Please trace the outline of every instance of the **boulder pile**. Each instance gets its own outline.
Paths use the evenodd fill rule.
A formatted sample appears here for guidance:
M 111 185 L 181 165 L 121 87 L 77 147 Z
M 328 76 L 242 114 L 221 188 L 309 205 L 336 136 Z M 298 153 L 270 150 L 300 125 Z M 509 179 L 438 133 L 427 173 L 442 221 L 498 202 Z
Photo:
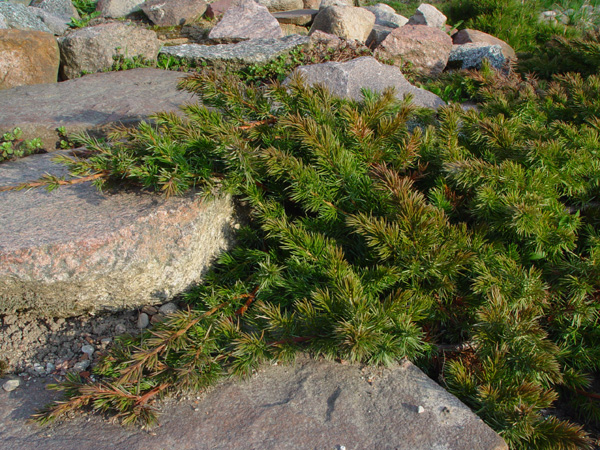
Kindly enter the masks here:
M 155 61 L 160 54 L 194 63 L 262 64 L 298 47 L 308 45 L 309 41 L 296 38 L 285 40 L 288 35 L 310 35 L 324 33 L 367 45 L 377 59 L 401 68 L 409 66 L 426 75 L 435 76 L 447 68 L 478 68 L 486 58 L 498 69 L 516 59 L 515 52 L 503 41 L 476 30 L 462 30 L 452 35 L 444 14 L 430 4 L 421 4 L 410 19 L 398 14 L 388 5 L 381 3 L 372 6 L 358 7 L 350 0 L 219 0 L 209 3 L 202 0 L 98 0 L 97 17 L 80 29 L 75 26 L 85 23 L 69 0 L 7 0 L 0 0 L 0 91 L 22 85 L 57 82 L 111 69 L 116 58 L 141 57 L 150 62 Z M 166 38 L 160 27 L 177 27 L 180 33 L 176 39 Z M 265 57 L 261 59 L 247 55 L 265 53 Z M 203 16 L 203 28 L 196 25 Z

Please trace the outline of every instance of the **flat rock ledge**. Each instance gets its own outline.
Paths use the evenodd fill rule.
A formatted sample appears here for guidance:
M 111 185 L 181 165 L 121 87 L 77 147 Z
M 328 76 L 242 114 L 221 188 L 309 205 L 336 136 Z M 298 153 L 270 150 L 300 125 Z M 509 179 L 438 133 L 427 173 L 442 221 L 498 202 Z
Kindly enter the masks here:
M 252 39 L 233 44 L 204 45 L 196 44 L 186 44 L 162 48 L 161 53 L 197 64 L 204 62 L 212 66 L 230 69 L 255 64 L 264 64 L 299 47 L 308 45 L 309 38 L 305 36 L 292 35 L 281 38 L 260 38 Z
M 231 198 L 225 196 L 207 202 L 195 195 L 167 199 L 159 195 L 132 190 L 113 194 L 100 192 L 90 183 L 80 183 L 49 192 L 42 189 L 0 192 L 0 205 L 0 314 L 26 311 L 32 315 L 52 317 L 67 317 L 95 311 L 115 311 L 167 301 L 199 281 L 217 255 L 229 247 L 235 233 L 234 208 Z M 45 173 L 62 176 L 67 174 L 66 168 L 51 161 L 56 153 L 32 156 L 0 165 L 0 187 L 37 179 Z
M 462 403 L 429 378 L 414 365 L 407 362 L 385 369 L 346 365 L 301 357 L 292 365 L 267 366 L 247 381 L 230 381 L 217 386 L 199 400 L 167 401 L 161 405 L 161 425 L 150 433 L 109 423 L 97 416 L 81 417 L 46 428 L 24 422 L 34 409 L 57 397 L 55 392 L 44 391 L 40 384 L 18 388 L 10 393 L 0 391 L 0 434 L 6 447 L 12 450 L 140 450 L 155 449 L 200 450 L 258 449 L 265 450 L 327 449 L 430 450 L 508 450 L 505 442 Z
M 62 126 L 70 133 L 85 131 L 98 136 L 103 136 L 109 127 L 117 123 L 132 125 L 148 118 L 151 114 L 161 111 L 178 111 L 180 105 L 193 101 L 193 97 L 190 93 L 177 90 L 177 83 L 186 74 L 149 68 L 142 68 L 125 71 L 95 74 L 59 83 L 23 86 L 0 91 L 0 134 L 19 126 L 23 131 L 23 139 L 41 138 L 47 152 L 55 150 L 60 139 L 56 129 Z

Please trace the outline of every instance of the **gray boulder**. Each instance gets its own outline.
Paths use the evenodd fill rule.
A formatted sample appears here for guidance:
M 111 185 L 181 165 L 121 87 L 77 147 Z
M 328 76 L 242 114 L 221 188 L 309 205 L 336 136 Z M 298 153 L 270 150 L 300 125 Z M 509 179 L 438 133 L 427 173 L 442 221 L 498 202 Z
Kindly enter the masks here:
M 156 449 L 201 450 L 236 450 L 240 449 L 285 450 L 311 449 L 328 450 L 345 448 L 352 450 L 508 450 L 506 443 L 465 405 L 428 377 L 412 363 L 405 361 L 386 367 L 366 367 L 356 364 L 343 364 L 299 356 L 293 364 L 265 364 L 248 380 L 228 380 L 207 391 L 200 400 L 193 398 L 161 402 L 160 426 L 154 434 L 135 427 L 124 427 L 106 420 L 98 415 L 81 415 L 48 428 L 32 426 L 25 421 L 36 409 L 60 397 L 61 393 L 44 389 L 44 382 L 28 383 L 13 393 L 0 398 L 0 417 L 9 418 L 3 422 L 3 440 L 11 450 L 36 450 L 31 444 L 41 442 L 44 450 L 152 450 Z
M 8 25 L 3 15 L 0 12 L 0 29 L 7 29 L 8 27 Z
M 363 7 L 374 14 L 376 19 L 374 24 L 377 25 L 395 28 L 400 27 L 408 23 L 409 19 L 399 14 L 397 14 L 393 8 L 386 4 L 380 3 L 373 6 L 369 6 Z
M 4 21 L 5 25 L 3 28 L 8 28 L 24 30 L 43 31 L 41 32 L 51 33 L 51 30 L 39 19 L 37 15 L 24 6 L 20 4 L 5 2 L 0 1 L 0 22 Z
M 353 39 L 364 43 L 368 38 L 375 23 L 375 15 L 371 12 L 363 8 L 344 6 L 330 6 L 321 10 L 315 18 L 310 31 L 311 34 L 316 31 L 320 31 L 347 39 Z
M 226 195 L 207 202 L 197 195 L 166 199 L 160 195 L 131 190 L 112 194 L 102 194 L 88 182 L 64 187 L 50 193 L 42 189 L 0 192 L 0 221 L 3 231 L 0 237 L 0 314 L 25 310 L 32 316 L 66 317 L 94 311 L 130 309 L 151 303 L 167 301 L 197 283 L 210 266 L 214 258 L 229 246 L 233 239 L 235 223 L 231 198 Z M 66 176 L 66 168 L 51 161 L 53 155 L 43 154 L 5 163 L 0 166 L 0 186 L 12 185 L 38 178 L 45 174 Z
M 256 0 L 257 3 L 266 7 L 272 13 L 277 12 L 297 10 L 304 8 L 304 4 L 303 0 Z
M 207 7 L 207 3 L 203 0 L 147 0 L 141 5 L 141 9 L 154 24 L 161 26 L 174 26 L 181 25 L 192 22 L 203 15 Z
M 33 6 L 39 8 L 63 19 L 68 22 L 72 16 L 78 20 L 80 17 L 76 9 L 73 5 L 71 0 L 33 0 L 30 6 Z
M 446 16 L 433 6 L 429 4 L 421 4 L 417 9 L 415 13 L 409 20 L 408 24 L 413 25 L 424 25 L 437 28 L 442 28 L 445 24 L 447 19 Z
M 69 28 L 70 18 L 66 19 L 62 17 L 57 16 L 45 10 L 35 7 L 29 7 L 28 9 L 34 13 L 49 29 L 54 36 L 62 36 Z
M 284 35 L 277 20 L 271 15 L 266 7 L 258 4 L 252 0 L 240 0 L 240 2 L 227 9 L 218 24 L 213 28 L 209 34 L 209 38 L 220 42 L 237 41 L 246 39 L 261 38 L 279 38 Z
M 488 60 L 491 66 L 497 69 L 503 68 L 507 61 L 503 54 L 500 46 L 481 43 L 466 43 L 468 44 L 453 45 L 448 61 L 448 67 L 452 67 L 456 66 L 461 69 L 480 69 L 484 59 Z
M 379 25 L 375 24 L 366 42 L 366 46 L 373 50 L 381 44 L 387 37 L 396 27 L 391 27 Z
M 413 96 L 413 103 L 418 106 L 435 109 L 446 104 L 436 95 L 423 89 L 417 88 L 409 83 L 397 67 L 383 64 L 372 57 L 361 57 L 344 63 L 332 62 L 297 67 L 293 74 L 302 76 L 309 85 L 323 84 L 336 96 L 358 100 L 362 99 L 362 88 L 377 92 L 383 92 L 385 88 L 394 87 L 398 98 L 402 99 L 409 94 Z M 290 83 L 292 77 L 288 77 L 284 83 Z
M 289 24 L 302 26 L 307 25 L 313 21 L 319 11 L 317 10 L 297 10 L 281 12 L 273 13 L 273 16 L 277 19 L 280 24 Z
M 471 29 L 463 29 L 453 35 L 452 38 L 453 44 L 457 45 L 469 43 L 482 43 L 490 45 L 498 45 L 502 48 L 502 52 L 505 58 L 516 61 L 517 57 L 514 49 L 504 41 L 496 37 L 480 31 Z
M 116 22 L 102 24 L 97 26 L 83 28 L 59 39 L 59 45 L 61 52 L 62 76 L 67 79 L 78 77 L 83 73 L 94 73 L 109 68 L 113 65 L 115 56 L 122 55 L 128 57 L 141 56 L 149 60 L 155 60 L 160 48 L 160 43 L 155 32 L 138 26 Z
M 177 90 L 176 86 L 184 73 L 148 68 L 95 74 L 59 83 L 23 86 L 0 91 L 0 135 L 17 127 L 23 129 L 23 139 L 41 138 L 47 152 L 55 150 L 60 139 L 56 129 L 63 126 L 68 134 L 85 131 L 95 136 L 104 137 L 108 129 L 118 123 L 131 126 L 142 120 L 148 120 L 148 115 L 161 111 L 179 112 L 179 106 L 192 100 L 192 96 L 187 92 Z
M 176 46 L 163 47 L 161 53 L 197 64 L 204 63 L 220 68 L 237 68 L 252 65 L 264 64 L 294 49 L 308 44 L 309 38 L 303 36 L 292 35 L 277 39 L 273 38 L 253 39 L 234 44 L 203 45 L 195 44 L 187 44 Z
M 141 7 L 145 0 L 99 0 L 97 4 L 96 10 L 101 12 L 102 16 L 110 18 L 118 18 L 125 17 L 135 12 L 140 11 Z

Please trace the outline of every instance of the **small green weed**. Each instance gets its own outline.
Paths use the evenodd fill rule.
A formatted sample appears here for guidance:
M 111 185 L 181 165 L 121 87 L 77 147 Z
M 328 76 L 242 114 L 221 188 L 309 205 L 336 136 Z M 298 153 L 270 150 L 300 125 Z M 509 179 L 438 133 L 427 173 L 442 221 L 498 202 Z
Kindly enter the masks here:
M 0 139 L 0 163 L 4 161 L 24 157 L 39 152 L 42 148 L 42 143 L 40 139 L 36 138 L 29 140 L 22 139 L 22 130 L 18 127 L 10 132 L 4 133 Z

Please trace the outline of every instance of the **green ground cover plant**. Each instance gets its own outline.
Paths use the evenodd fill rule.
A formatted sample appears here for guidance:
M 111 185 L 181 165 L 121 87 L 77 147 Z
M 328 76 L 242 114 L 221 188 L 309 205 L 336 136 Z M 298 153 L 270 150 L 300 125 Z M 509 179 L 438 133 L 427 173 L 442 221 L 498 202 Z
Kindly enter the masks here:
M 4 161 L 20 158 L 42 151 L 42 143 L 40 139 L 36 138 L 28 140 L 22 139 L 22 130 L 16 127 L 13 131 L 5 133 L 0 137 L 0 164 Z
M 83 407 L 118 415 L 124 423 L 153 424 L 157 418 L 152 402 L 171 391 L 202 389 L 224 376 L 249 376 L 263 361 L 292 361 L 297 352 L 372 364 L 388 364 L 406 357 L 440 380 L 504 437 L 513 449 L 592 449 L 592 440 L 581 424 L 593 428 L 600 418 L 596 384 L 600 355 L 599 296 L 600 288 L 600 204 L 597 200 L 600 188 L 600 77 L 566 73 L 547 81 L 501 75 L 491 70 L 470 74 L 481 109 L 467 112 L 456 106 L 443 107 L 434 119 L 388 91 L 379 96 L 366 91 L 363 103 L 335 98 L 324 88 L 309 88 L 297 77 L 288 87 L 248 85 L 235 76 L 211 75 L 208 70 L 182 82 L 182 87 L 197 94 L 203 104 L 184 107 L 185 117 L 164 113 L 137 128 L 117 130 L 107 144 L 81 138 L 94 154 L 88 159 L 61 158 L 75 176 L 94 177 L 98 187 L 127 183 L 175 196 L 195 189 L 209 196 L 229 191 L 252 211 L 235 249 L 223 255 L 205 281 L 185 297 L 190 306 L 139 336 L 123 336 L 96 370 L 96 383 L 73 376 L 61 387 L 69 398 L 40 415 L 44 421 Z M 576 411 L 571 422 L 552 413 L 558 401 Z

